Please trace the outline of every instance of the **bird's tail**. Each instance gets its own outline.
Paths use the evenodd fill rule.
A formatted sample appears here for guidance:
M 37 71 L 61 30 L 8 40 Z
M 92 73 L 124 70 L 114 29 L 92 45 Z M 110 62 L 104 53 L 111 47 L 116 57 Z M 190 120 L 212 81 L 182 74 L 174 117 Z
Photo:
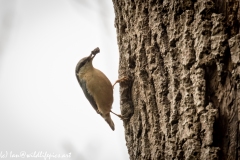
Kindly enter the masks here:
M 115 126 L 111 118 L 110 113 L 108 113 L 108 114 L 104 116 L 105 121 L 107 122 L 113 131 L 115 130 Z

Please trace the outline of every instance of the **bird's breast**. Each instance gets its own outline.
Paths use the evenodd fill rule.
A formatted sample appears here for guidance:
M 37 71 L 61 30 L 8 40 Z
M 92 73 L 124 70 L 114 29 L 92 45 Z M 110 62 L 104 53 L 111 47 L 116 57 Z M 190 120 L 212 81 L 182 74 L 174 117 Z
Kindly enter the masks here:
M 91 94 L 96 102 L 98 107 L 99 107 L 99 110 L 101 110 L 104 112 L 110 112 L 113 101 L 113 90 L 112 85 L 108 78 L 105 75 L 105 74 L 100 71 L 96 69 L 94 69 L 93 72 L 85 74 L 83 78 L 87 81 L 86 86 L 88 89 L 89 94 Z

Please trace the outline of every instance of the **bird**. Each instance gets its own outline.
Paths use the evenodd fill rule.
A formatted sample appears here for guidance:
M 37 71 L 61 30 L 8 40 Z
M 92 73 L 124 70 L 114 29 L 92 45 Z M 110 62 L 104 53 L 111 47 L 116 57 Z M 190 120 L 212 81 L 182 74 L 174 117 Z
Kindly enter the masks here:
M 97 69 L 93 67 L 92 62 L 96 54 L 100 52 L 100 50 L 98 47 L 93 50 L 89 56 L 83 58 L 77 63 L 75 71 L 76 77 L 86 97 L 96 112 L 101 115 L 108 124 L 113 131 L 115 130 L 115 126 L 114 123 L 111 118 L 110 112 L 114 114 L 122 119 L 122 116 L 113 112 L 111 109 L 112 109 L 113 97 L 113 88 L 116 83 L 120 82 L 119 80 L 114 83 L 113 87 L 110 81 L 104 73 Z

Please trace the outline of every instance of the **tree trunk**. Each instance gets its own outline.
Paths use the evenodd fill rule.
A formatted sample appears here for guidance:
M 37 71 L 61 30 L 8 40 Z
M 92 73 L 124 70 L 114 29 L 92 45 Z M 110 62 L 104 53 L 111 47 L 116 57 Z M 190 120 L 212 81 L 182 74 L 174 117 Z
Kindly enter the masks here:
M 124 121 L 126 143 L 131 160 L 149 159 L 160 160 L 176 159 L 201 160 L 235 160 L 240 159 L 240 129 L 239 125 L 240 113 L 240 43 L 239 24 L 240 14 L 238 0 L 177 0 L 146 0 L 142 1 L 132 0 L 113 0 L 116 18 L 115 23 L 120 54 L 119 77 L 129 76 L 130 82 L 120 84 L 121 108 L 122 114 L 130 119 Z

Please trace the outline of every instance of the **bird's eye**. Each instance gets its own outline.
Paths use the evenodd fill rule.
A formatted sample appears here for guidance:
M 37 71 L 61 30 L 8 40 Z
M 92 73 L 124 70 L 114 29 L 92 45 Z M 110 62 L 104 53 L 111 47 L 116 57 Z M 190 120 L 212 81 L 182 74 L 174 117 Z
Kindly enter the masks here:
M 86 61 L 84 61 L 81 63 L 81 67 L 85 65 Z
M 89 60 L 87 57 L 82 59 L 81 59 L 78 63 L 76 67 L 76 74 L 80 69 L 80 68 L 84 66 Z

